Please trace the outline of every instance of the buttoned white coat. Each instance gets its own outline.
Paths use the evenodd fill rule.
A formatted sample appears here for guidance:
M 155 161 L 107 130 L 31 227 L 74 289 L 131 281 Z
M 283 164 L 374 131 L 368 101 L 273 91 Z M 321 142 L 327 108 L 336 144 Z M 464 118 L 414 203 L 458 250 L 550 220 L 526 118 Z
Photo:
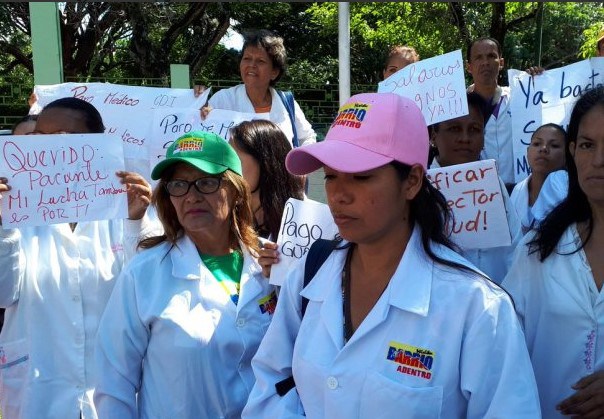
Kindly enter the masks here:
M 538 261 L 538 253 L 528 254 L 526 243 L 533 239 L 534 233 L 528 233 L 518 247 L 513 266 L 501 285 L 513 296 L 518 315 L 524 328 L 528 349 L 531 357 L 539 390 L 543 418 L 560 418 L 564 417 L 556 411 L 555 406 L 576 391 L 570 387 L 585 376 L 604 369 L 604 294 L 597 289 L 584 251 L 570 253 L 578 248 L 580 241 L 575 224 L 565 231 L 551 255 L 542 262 Z
M 96 415 L 92 399 L 93 385 L 93 350 L 99 321 L 115 283 L 115 279 L 135 250 L 138 239 L 152 233 L 157 227 L 146 218 L 138 221 L 122 220 L 80 222 L 73 232 L 68 223 L 17 229 L 0 228 L 0 307 L 6 307 L 4 328 L 0 334 L 0 403 L 3 419 L 76 418 L 95 419 Z
M 300 318 L 303 266 L 293 269 L 281 291 L 275 317 L 252 363 L 257 380 L 243 413 L 243 418 L 290 418 L 306 416 L 312 418 L 540 418 L 537 391 L 523 335 L 508 295 L 496 285 L 476 274 L 436 265 L 423 251 L 419 231 L 416 227 L 398 267 L 385 291 L 347 343 L 343 344 L 343 319 L 341 277 L 347 251 L 335 250 L 302 294 L 310 300 L 304 317 Z M 293 374 L 297 387 L 281 397 L 276 394 L 274 384 Z M 467 264 L 465 260 L 450 250 L 434 246 L 437 256 Z
M 96 349 L 97 382 L 94 398 L 99 418 L 115 419 L 140 418 L 190 419 L 238 418 L 254 383 L 250 362 L 270 322 L 276 301 L 274 289 L 262 275 L 261 268 L 249 252 L 245 250 L 238 306 L 234 304 L 227 293 L 201 260 L 194 243 L 186 236 L 177 241 L 178 247 L 170 248 L 170 244 L 166 242 L 138 254 L 120 275 L 100 324 Z
M 236 86 L 218 91 L 209 100 L 209 105 L 214 108 L 230 110 L 247 113 L 255 113 L 254 107 L 246 93 L 245 85 L 241 84 Z M 290 118 L 286 108 L 275 89 L 271 87 L 272 105 L 269 113 L 265 114 L 267 119 L 279 126 L 291 144 L 293 137 L 293 131 Z M 294 113 L 299 145 L 308 145 L 316 142 L 316 134 L 311 125 L 307 120 L 302 110 L 296 101 L 294 101 L 295 112 Z

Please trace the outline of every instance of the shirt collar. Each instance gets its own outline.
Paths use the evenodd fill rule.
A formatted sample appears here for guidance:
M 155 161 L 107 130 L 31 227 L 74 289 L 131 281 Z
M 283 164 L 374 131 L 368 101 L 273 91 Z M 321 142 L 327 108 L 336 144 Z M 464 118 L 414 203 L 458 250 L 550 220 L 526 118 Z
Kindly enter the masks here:
M 404 253 L 386 291 L 389 305 L 424 316 L 428 314 L 432 284 L 432 280 L 434 263 L 424 252 L 421 242 L 421 230 L 416 226 L 413 231 Z M 307 287 L 302 290 L 301 295 L 309 300 L 321 302 L 326 300 L 331 294 L 341 292 L 341 281 L 335 279 L 340 278 L 346 256 L 347 250 L 335 250 L 319 270 L 314 278 Z

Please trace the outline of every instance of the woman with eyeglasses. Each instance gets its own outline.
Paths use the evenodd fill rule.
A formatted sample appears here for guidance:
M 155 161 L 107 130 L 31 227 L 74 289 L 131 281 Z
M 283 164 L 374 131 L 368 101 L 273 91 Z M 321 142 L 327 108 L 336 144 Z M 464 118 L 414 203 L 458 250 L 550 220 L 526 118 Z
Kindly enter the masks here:
M 154 167 L 151 177 L 159 182 L 153 193 L 152 200 L 165 234 L 141 241 L 139 246 L 145 250 L 138 254 L 120 276 L 101 321 L 96 348 L 97 384 L 94 398 L 100 418 L 168 417 L 173 418 L 238 418 L 255 381 L 250 363 L 271 320 L 276 302 L 274 289 L 263 276 L 257 262 L 258 238 L 254 229 L 249 189 L 242 176 L 241 162 L 233 148 L 223 138 L 207 132 L 190 132 L 176 140 L 168 150 L 166 158 Z

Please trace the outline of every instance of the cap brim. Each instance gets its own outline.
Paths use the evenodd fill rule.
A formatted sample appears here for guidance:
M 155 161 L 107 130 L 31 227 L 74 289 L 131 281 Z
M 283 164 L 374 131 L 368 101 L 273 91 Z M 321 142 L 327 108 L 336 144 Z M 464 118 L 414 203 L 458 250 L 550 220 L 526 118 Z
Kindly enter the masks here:
M 156 165 L 151 172 L 151 176 L 152 180 L 156 180 L 160 179 L 162 174 L 168 167 L 180 162 L 187 163 L 204 172 L 211 175 L 215 175 L 220 174 L 226 171 L 228 167 L 194 158 L 180 157 L 170 157 L 172 158 L 167 158 Z
M 393 158 L 385 156 L 347 142 L 333 139 L 324 141 L 306 146 L 296 148 L 289 152 L 286 158 L 286 167 L 289 172 L 295 175 L 304 175 L 312 172 L 324 166 L 327 166 L 341 172 L 348 173 L 356 173 L 371 170 L 385 165 L 393 161 Z

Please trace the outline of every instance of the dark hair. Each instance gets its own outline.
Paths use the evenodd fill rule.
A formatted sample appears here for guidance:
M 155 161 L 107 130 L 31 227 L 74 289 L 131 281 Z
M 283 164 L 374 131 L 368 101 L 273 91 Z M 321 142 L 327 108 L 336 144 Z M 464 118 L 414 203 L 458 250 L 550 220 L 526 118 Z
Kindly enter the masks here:
M 223 184 L 228 183 L 234 193 L 231 214 L 231 219 L 229 236 L 230 244 L 233 248 L 238 248 L 241 241 L 251 252 L 258 252 L 258 244 L 257 235 L 253 227 L 253 217 L 250 205 L 251 198 L 248 186 L 241 176 L 227 169 L 221 176 Z M 165 231 L 162 235 L 145 238 L 139 242 L 138 247 L 144 249 L 151 248 L 166 241 L 172 245 L 170 249 L 174 247 L 179 239 L 184 235 L 184 229 L 180 222 L 165 185 L 171 178 L 179 165 L 188 163 L 177 163 L 169 166 L 164 170 L 158 183 L 153 191 L 151 201 L 157 211 L 157 215 Z
M 424 174 L 421 188 L 417 195 L 410 203 L 410 222 L 412 226 L 415 222 L 419 227 L 421 232 L 421 238 L 422 246 L 427 255 L 434 261 L 443 265 L 454 268 L 461 269 L 468 272 L 480 273 L 463 264 L 439 257 L 432 249 L 432 243 L 439 244 L 455 251 L 459 252 L 459 248 L 450 240 L 447 234 L 447 227 L 453 219 L 445 198 L 440 191 L 435 188 Z M 394 160 L 391 164 L 396 170 L 400 180 L 406 180 L 412 167 Z
M 260 196 L 260 203 L 264 216 L 263 225 L 256 227 L 259 235 L 265 237 L 272 236 L 273 241 L 277 238 L 285 203 L 289 198 L 304 199 L 304 184 L 303 177 L 290 174 L 286 169 L 285 164 L 286 155 L 291 149 L 291 145 L 282 130 L 272 122 L 267 120 L 254 120 L 243 122 L 230 130 L 230 140 L 235 146 L 253 157 L 259 165 L 259 181 L 258 185 Z
M 467 62 L 471 62 L 471 53 L 472 47 L 476 44 L 481 42 L 488 41 L 492 42 L 496 45 L 499 57 L 500 59 L 502 56 L 502 49 L 500 43 L 494 38 L 486 36 L 484 36 L 476 39 L 472 41 L 468 47 L 466 55 Z
M 273 86 L 280 80 L 285 73 L 287 68 L 287 54 L 284 45 L 283 39 L 272 32 L 264 29 L 262 29 L 257 31 L 247 32 L 243 34 L 244 41 L 241 52 L 242 56 L 248 46 L 251 46 L 264 49 L 267 53 L 271 60 L 273 67 L 279 70 L 277 77 L 273 80 L 271 80 L 270 85 Z
M 17 127 L 23 123 L 29 122 L 32 121 L 34 122 L 37 121 L 38 117 L 38 115 L 34 115 L 27 115 L 23 117 L 14 124 L 11 130 L 11 133 L 14 133 Z
M 563 135 L 565 145 L 568 145 L 568 136 L 566 131 L 563 127 L 558 124 L 554 123 L 547 123 L 540 126 L 532 133 L 531 137 L 531 141 L 537 132 L 544 128 L 552 128 L 556 130 Z
M 479 94 L 475 92 L 470 92 L 465 95 L 467 95 L 468 109 L 473 108 L 477 109 L 483 117 L 483 127 L 485 126 L 489 118 L 485 116 L 485 102 Z M 436 123 L 430 126 L 432 132 L 438 132 L 440 123 Z
M 84 118 L 84 122 L 90 133 L 104 133 L 105 129 L 101 116 L 97 109 L 91 104 L 81 99 L 73 97 L 64 97 L 56 100 L 50 103 L 43 108 L 42 112 L 48 109 L 57 108 L 67 109 L 80 112 Z
M 573 157 L 567 161 L 568 181 L 568 196 L 554 208 L 538 226 L 535 238 L 528 244 L 530 253 L 538 252 L 542 262 L 554 251 L 562 235 L 571 224 L 575 223 L 586 222 L 588 230 L 586 237 L 578 247 L 568 254 L 574 253 L 582 249 L 588 242 L 593 232 L 593 214 L 587 197 L 581 188 L 579 183 L 577 169 Z M 599 86 L 584 93 L 574 105 L 568 127 L 568 143 L 576 143 L 580 124 L 584 116 L 590 111 L 597 106 L 603 107 L 602 111 L 604 112 L 604 86 Z

